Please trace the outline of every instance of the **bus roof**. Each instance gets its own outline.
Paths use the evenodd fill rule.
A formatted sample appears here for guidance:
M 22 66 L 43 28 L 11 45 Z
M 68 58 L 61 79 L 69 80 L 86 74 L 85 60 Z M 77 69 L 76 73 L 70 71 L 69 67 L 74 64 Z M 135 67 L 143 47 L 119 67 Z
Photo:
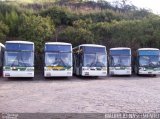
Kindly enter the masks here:
M 92 44 L 82 44 L 78 46 L 84 46 L 97 47 L 106 47 L 102 45 Z
M 6 41 L 6 43 L 15 43 L 28 44 L 35 44 L 33 42 L 27 41 Z
M 118 47 L 114 48 L 110 48 L 110 50 L 131 50 L 131 48 L 125 47 Z
M 157 48 L 139 48 L 138 51 L 143 50 L 160 50 Z
M 47 42 L 44 44 L 48 44 L 59 45 L 73 45 L 71 43 L 59 42 Z
M 0 46 L 4 48 L 6 47 L 1 43 L 0 42 Z

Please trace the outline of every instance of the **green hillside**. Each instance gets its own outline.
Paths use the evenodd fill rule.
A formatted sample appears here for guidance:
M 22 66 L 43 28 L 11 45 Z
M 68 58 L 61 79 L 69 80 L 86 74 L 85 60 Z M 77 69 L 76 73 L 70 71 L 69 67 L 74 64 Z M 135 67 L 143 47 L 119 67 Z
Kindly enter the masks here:
M 141 9 L 131 4 L 127 4 L 127 0 L 124 2 L 119 2 L 114 5 L 108 2 L 102 0 L 98 0 L 98 2 L 91 1 L 75 0 L 27 0 L 22 2 L 22 0 L 18 0 L 14 1 L 6 1 L 0 2 L 0 39 L 3 44 L 7 40 L 25 40 L 34 41 L 38 52 L 42 51 L 44 43 L 47 41 L 56 41 L 71 42 L 75 46 L 84 43 L 93 43 L 102 44 L 107 46 L 107 48 L 121 46 L 131 47 L 133 50 L 142 47 L 155 47 L 160 48 L 160 16 L 156 15 L 145 9 Z

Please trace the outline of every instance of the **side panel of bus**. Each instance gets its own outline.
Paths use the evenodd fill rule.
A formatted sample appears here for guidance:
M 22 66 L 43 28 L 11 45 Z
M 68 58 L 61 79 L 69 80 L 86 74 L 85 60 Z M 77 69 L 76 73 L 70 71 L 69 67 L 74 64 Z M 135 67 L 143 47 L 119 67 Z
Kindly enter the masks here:
M 2 47 L 0 47 L 0 76 L 2 76 L 3 70 L 3 62 L 4 52 L 4 48 Z

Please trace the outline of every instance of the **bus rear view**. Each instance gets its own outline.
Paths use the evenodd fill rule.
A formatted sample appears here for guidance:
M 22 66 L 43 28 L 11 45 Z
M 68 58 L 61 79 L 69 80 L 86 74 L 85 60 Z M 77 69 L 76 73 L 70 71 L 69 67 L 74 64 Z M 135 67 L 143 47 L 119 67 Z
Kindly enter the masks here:
M 137 54 L 135 62 L 135 69 L 134 69 L 136 74 L 148 74 L 153 75 L 160 74 L 160 70 L 159 57 L 159 49 L 155 48 L 140 48 L 137 50 Z
M 78 46 L 73 49 L 74 55 L 74 74 L 82 76 L 107 76 L 107 56 L 106 47 L 102 45 L 90 44 L 84 44 L 79 46 Z
M 131 75 L 132 71 L 131 64 L 131 49 L 129 48 L 124 48 L 120 47 L 118 48 L 111 48 L 109 52 L 109 74 L 112 75 Z
M 72 69 L 73 71 L 72 64 L 72 45 L 70 43 L 54 42 L 48 42 L 46 43 L 45 44 L 45 60 L 44 73 L 44 77 L 68 77 L 72 76 Z
M 6 77 L 34 77 L 34 44 L 33 42 L 23 41 L 6 41 L 5 48 L 6 46 L 5 53 L 5 59 L 3 69 L 3 76 Z

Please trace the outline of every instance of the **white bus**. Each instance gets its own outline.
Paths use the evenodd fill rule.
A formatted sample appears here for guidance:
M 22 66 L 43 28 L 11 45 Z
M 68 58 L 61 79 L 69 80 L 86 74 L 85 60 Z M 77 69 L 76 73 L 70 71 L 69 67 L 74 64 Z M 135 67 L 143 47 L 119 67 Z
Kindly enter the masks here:
M 44 66 L 45 64 L 44 69 L 44 77 L 68 77 L 72 76 L 73 71 L 71 70 L 73 70 L 72 61 L 72 44 L 68 43 L 58 42 L 47 42 L 46 44 L 45 42 L 45 47 L 44 51 L 45 57 Z
M 135 73 L 140 75 L 143 74 L 148 74 L 153 75 L 160 74 L 160 69 L 159 58 L 159 54 L 160 50 L 156 48 L 139 48 L 137 51 L 137 55 L 135 61 L 135 65 L 134 67 Z
M 1 43 L 0 44 L 0 76 L 2 76 L 3 69 L 3 65 L 4 53 L 5 46 Z
M 3 76 L 6 77 L 34 77 L 34 44 L 33 42 L 23 41 L 6 41 L 5 46 L 4 61 L 3 72 Z
M 74 61 L 73 62 L 74 70 L 74 74 L 81 76 L 107 76 L 107 56 L 106 47 L 102 45 L 90 44 L 83 44 L 78 46 L 74 48 L 73 49 L 73 55 L 74 53 L 73 57 Z
M 131 49 L 126 47 L 120 47 L 116 48 L 111 48 L 109 52 L 109 74 L 112 75 L 131 75 L 132 73 L 131 58 Z

